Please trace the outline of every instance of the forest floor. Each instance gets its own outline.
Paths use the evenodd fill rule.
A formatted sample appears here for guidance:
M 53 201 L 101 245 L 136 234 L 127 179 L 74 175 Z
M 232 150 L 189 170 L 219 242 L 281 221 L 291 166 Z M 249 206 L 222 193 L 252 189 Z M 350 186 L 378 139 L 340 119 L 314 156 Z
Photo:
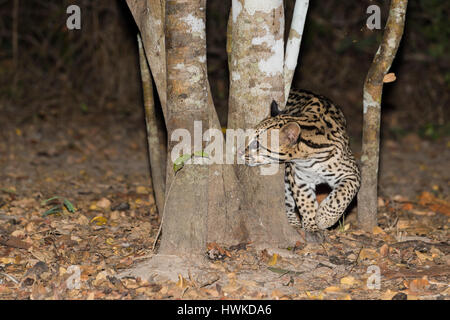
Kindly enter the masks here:
M 321 244 L 304 244 L 301 238 L 291 248 L 258 250 L 249 243 L 226 248 L 212 242 L 205 250 L 205 269 L 200 278 L 194 271 L 170 280 L 143 279 L 119 275 L 153 256 L 152 245 L 160 223 L 156 210 L 150 183 L 144 125 L 140 114 L 131 116 L 108 113 L 102 116 L 90 114 L 61 118 L 57 114 L 19 120 L 0 118 L 0 299 L 450 299 L 450 267 L 449 225 L 450 209 L 450 140 L 445 136 L 435 141 L 423 140 L 413 132 L 398 140 L 388 138 L 383 141 L 380 177 L 379 224 L 371 235 L 356 229 L 356 209 L 352 210 L 337 227 L 327 232 L 325 242 Z M 60 197 L 48 203 L 42 201 L 56 196 Z

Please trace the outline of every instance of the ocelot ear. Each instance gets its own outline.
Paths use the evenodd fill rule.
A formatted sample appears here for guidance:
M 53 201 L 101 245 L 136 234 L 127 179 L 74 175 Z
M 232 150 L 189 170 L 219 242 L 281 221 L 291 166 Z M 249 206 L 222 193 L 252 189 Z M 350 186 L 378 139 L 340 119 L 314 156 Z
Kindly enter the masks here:
M 281 112 L 279 108 L 279 105 L 278 104 L 274 99 L 271 104 L 271 117 L 274 117 L 280 114 Z
M 296 144 L 300 136 L 300 132 L 301 130 L 299 124 L 295 122 L 289 122 L 282 127 L 280 131 L 280 144 L 283 145 L 291 145 Z

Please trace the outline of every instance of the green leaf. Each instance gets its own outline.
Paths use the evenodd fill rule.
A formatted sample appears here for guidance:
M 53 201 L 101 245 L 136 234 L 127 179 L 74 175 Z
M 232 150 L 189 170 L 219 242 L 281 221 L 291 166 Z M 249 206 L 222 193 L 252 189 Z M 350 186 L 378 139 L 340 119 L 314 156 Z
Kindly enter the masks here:
M 187 162 L 190 158 L 191 160 L 192 155 L 188 154 L 180 156 L 178 159 L 177 158 L 174 162 L 173 167 L 174 172 L 176 173 L 184 167 L 185 162 Z
M 74 213 L 75 212 L 75 208 L 71 202 L 69 200 L 65 199 L 64 199 L 63 203 L 66 208 L 70 213 Z
M 174 161 L 173 168 L 174 172 L 176 173 L 184 167 L 185 163 L 191 159 L 193 157 L 199 157 L 208 158 L 209 156 L 208 154 L 203 151 L 198 151 L 191 154 L 186 154 L 181 156 L 177 159 Z
M 45 217 L 49 215 L 54 214 L 61 212 L 61 207 L 59 206 L 54 206 L 54 207 L 48 210 L 44 213 L 43 212 L 42 216 Z
M 209 158 L 209 155 L 203 151 L 196 151 L 198 152 L 194 152 L 193 156 L 200 157 Z
M 12 189 L 4 188 L 0 188 L 0 191 L 11 194 L 16 194 L 16 191 Z
M 59 196 L 55 196 L 55 197 L 50 198 L 41 202 L 41 205 L 46 205 L 52 201 L 59 199 L 61 198 Z

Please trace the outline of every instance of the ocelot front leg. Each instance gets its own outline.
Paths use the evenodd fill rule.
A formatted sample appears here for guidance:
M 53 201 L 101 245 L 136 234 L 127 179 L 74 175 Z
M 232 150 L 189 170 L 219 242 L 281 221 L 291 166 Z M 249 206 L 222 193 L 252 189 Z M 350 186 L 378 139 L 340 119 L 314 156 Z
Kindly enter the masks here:
M 301 224 L 302 228 L 306 231 L 317 231 L 318 229 L 316 222 L 316 216 L 317 210 L 319 206 L 316 197 L 314 184 L 306 183 L 299 178 L 295 173 L 293 169 L 290 164 L 286 164 L 286 175 L 288 180 L 292 195 L 300 214 L 301 218 Z
M 343 177 L 335 186 L 330 194 L 321 203 L 317 211 L 316 222 L 319 229 L 325 229 L 334 225 L 340 218 L 358 191 L 359 190 L 360 182 L 359 171 L 355 171 L 355 173 L 351 175 Z
M 291 187 L 291 180 L 293 179 L 291 174 L 292 170 L 291 165 L 288 163 L 285 168 L 285 174 L 284 178 L 285 186 L 285 205 L 286 213 L 288 220 L 289 224 L 296 228 L 301 228 L 301 222 L 297 213 L 297 208 L 296 204 Z

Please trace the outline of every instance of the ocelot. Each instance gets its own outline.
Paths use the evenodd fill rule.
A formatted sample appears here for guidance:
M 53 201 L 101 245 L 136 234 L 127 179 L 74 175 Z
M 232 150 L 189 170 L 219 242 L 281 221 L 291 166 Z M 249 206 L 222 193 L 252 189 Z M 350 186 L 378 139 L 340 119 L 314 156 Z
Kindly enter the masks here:
M 272 163 L 285 163 L 285 202 L 287 216 L 290 224 L 296 227 L 301 227 L 307 231 L 316 231 L 325 229 L 334 225 L 339 219 L 356 194 L 360 186 L 360 171 L 353 155 L 349 147 L 349 140 L 346 130 L 346 121 L 341 110 L 326 97 L 309 92 L 292 90 L 289 96 L 285 110 L 280 111 L 277 103 L 273 101 L 271 107 L 271 115 L 256 126 L 254 134 L 250 137 L 243 156 L 247 165 L 253 166 Z M 316 196 L 316 187 L 320 184 L 328 184 L 332 190 L 328 196 L 319 205 Z M 271 147 L 274 129 L 279 129 L 278 134 L 279 143 L 275 147 Z

